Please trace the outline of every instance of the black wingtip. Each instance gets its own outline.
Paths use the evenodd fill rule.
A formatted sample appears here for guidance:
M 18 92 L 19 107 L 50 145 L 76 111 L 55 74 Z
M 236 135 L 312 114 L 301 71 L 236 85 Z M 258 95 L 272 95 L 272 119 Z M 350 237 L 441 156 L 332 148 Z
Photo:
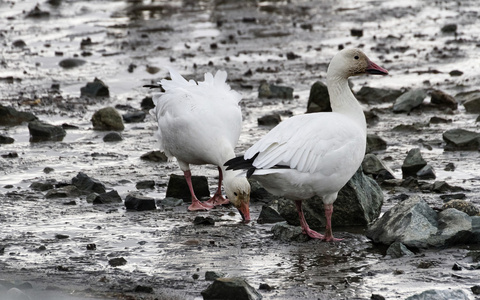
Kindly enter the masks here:
M 253 163 L 258 155 L 260 153 L 256 153 L 253 157 L 249 159 L 245 159 L 243 155 L 230 159 L 223 165 L 227 167 L 226 170 L 247 170 L 247 175 L 246 173 L 247 178 L 251 177 L 256 169 L 253 165 Z
M 165 92 L 165 91 L 161 85 L 159 84 L 150 84 L 148 85 L 143 85 L 143 87 L 153 89 L 159 89 L 162 91 L 160 92 Z

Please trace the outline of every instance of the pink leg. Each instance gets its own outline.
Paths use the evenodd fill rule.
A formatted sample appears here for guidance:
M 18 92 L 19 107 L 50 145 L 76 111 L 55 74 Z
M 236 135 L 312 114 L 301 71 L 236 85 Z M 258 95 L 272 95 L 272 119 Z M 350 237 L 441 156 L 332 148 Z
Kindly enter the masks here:
M 340 241 L 343 239 L 334 238 L 332 233 L 331 218 L 333 211 L 333 204 L 324 204 L 325 213 L 326 221 L 326 229 L 325 233 L 324 240 L 328 242 L 333 242 Z
M 218 167 L 219 175 L 218 187 L 217 190 L 213 196 L 207 201 L 206 202 L 214 206 L 222 205 L 230 203 L 229 202 L 229 200 L 224 198 L 222 195 L 221 187 L 222 185 L 223 175 L 222 171 L 220 167 Z
M 303 234 L 305 234 L 312 238 L 319 239 L 324 239 L 323 235 L 315 231 L 310 229 L 305 219 L 302 208 L 302 201 L 300 200 L 296 200 L 295 202 L 301 225 Z
M 200 202 L 197 198 L 194 192 L 193 187 L 191 180 L 191 174 L 190 170 L 188 170 L 184 172 L 184 176 L 187 182 L 192 198 L 192 203 L 188 208 L 189 211 L 206 210 L 207 210 L 213 207 L 208 204 L 205 204 Z

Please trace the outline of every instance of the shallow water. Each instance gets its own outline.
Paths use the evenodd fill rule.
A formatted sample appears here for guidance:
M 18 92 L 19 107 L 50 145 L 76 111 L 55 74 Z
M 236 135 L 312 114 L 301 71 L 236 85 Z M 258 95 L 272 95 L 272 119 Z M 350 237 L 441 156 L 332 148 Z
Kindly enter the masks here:
M 479 46 L 479 7 L 476 1 L 438 2 L 412 1 L 339 1 L 242 2 L 230 1 L 207 2 L 169 1 L 62 1 L 58 7 L 39 0 L 40 9 L 51 12 L 49 18 L 33 19 L 24 17 L 35 6 L 29 1 L 0 2 L 1 56 L 0 92 L 3 103 L 34 114 L 54 125 L 66 123 L 80 127 L 69 131 L 62 142 L 30 143 L 27 125 L 0 128 L 0 133 L 13 137 L 15 144 L 0 145 L 0 154 L 18 152 L 19 158 L 0 158 L 0 197 L 0 244 L 6 247 L 0 258 L 0 279 L 21 283 L 27 281 L 33 285 L 33 290 L 25 290 L 35 299 L 58 297 L 100 297 L 122 299 L 138 285 L 150 286 L 167 298 L 201 299 L 200 293 L 209 283 L 204 280 L 204 272 L 212 270 L 243 277 L 256 288 L 263 282 L 275 288 L 271 292 L 261 291 L 265 299 L 369 299 L 372 293 L 391 299 L 401 299 L 429 288 L 469 288 L 478 283 L 479 270 L 466 270 L 475 264 L 467 255 L 471 247 L 422 251 L 414 257 L 391 260 L 383 257 L 385 249 L 372 244 L 363 234 L 363 228 L 334 228 L 336 236 L 346 238 L 342 242 L 330 244 L 313 241 L 305 243 L 286 243 L 273 240 L 270 231 L 271 225 L 243 224 L 233 208 L 223 208 L 207 213 L 188 213 L 184 206 L 169 210 L 159 209 L 153 212 L 126 212 L 121 205 L 93 206 L 82 197 L 76 199 L 77 205 L 65 206 L 70 199 L 45 199 L 43 193 L 31 191 L 31 182 L 50 179 L 68 183 L 80 170 L 101 181 L 124 197 L 141 180 L 156 180 L 156 190 L 143 191 L 145 195 L 162 199 L 170 173 L 182 174 L 175 163 L 159 164 L 141 161 L 141 154 L 157 149 L 153 134 L 157 126 L 149 115 L 144 123 L 126 124 L 121 143 L 103 143 L 104 132 L 93 131 L 89 118 L 101 107 L 121 104 L 140 109 L 140 100 L 151 93 L 142 86 L 166 77 L 165 66 L 172 65 L 188 77 L 200 80 L 205 71 L 227 70 L 231 86 L 243 94 L 244 127 L 237 150 L 240 154 L 271 128 L 257 126 L 257 118 L 269 113 L 289 111 L 295 115 L 305 113 L 310 86 L 317 80 L 325 80 L 327 64 L 340 45 L 363 48 L 372 60 L 389 70 L 390 75 L 383 77 L 365 76 L 352 79 L 355 92 L 363 85 L 393 88 L 436 88 L 451 94 L 476 89 L 480 83 Z M 460 128 L 478 131 L 477 115 L 467 114 L 462 105 L 453 115 L 434 110 L 395 115 L 389 111 L 390 103 L 365 108 L 379 108 L 379 122 L 369 127 L 369 132 L 378 134 L 388 142 L 387 150 L 378 154 L 394 171 L 397 178 L 401 178 L 401 165 L 409 149 L 420 146 L 424 159 L 434 167 L 438 179 L 467 189 L 467 199 L 478 205 L 479 152 L 444 152 L 441 134 L 447 129 Z M 295 99 L 282 101 L 257 99 L 257 88 L 261 80 L 293 87 Z M 80 88 L 97 77 L 109 85 L 110 99 L 87 101 L 80 99 Z M 417 134 L 394 133 L 390 129 L 399 124 L 425 123 L 434 115 L 454 120 L 447 124 L 430 125 Z M 193 173 L 208 176 L 212 193 L 216 186 L 216 167 L 193 167 Z M 62 69 L 57 63 L 76 55 L 88 62 L 84 65 L 73 69 Z M 196 215 L 211 216 L 217 221 L 214 227 L 193 226 L 192 221 Z M 440 28 L 449 22 L 458 24 L 457 36 L 441 33 Z M 108 259 L 122 256 L 128 261 L 125 266 L 111 268 Z M 388 199 L 401 191 L 385 191 L 384 212 L 396 203 Z M 441 206 L 439 195 L 423 194 L 431 206 Z M 252 220 L 257 218 L 262 204 L 252 203 Z M 351 28 L 363 28 L 363 38 L 351 37 Z M 448 161 L 456 164 L 455 172 L 442 171 Z M 423 261 L 434 261 L 433 267 L 426 269 L 416 267 Z M 82 50 L 79 43 L 89 37 L 94 43 Z M 23 49 L 13 47 L 12 42 L 21 39 L 27 44 Z M 161 68 L 157 74 L 147 73 L 147 65 Z M 465 73 L 459 77 L 450 77 L 449 72 L 456 69 Z M 465 267 L 462 271 L 451 271 L 455 261 Z M 51 92 L 52 83 L 60 83 L 60 93 Z M 293 52 L 301 57 L 288 61 L 286 52 Z M 89 243 L 96 243 L 97 251 L 85 250 Z M 41 99 L 40 105 L 29 105 L 27 101 Z M 55 171 L 46 175 L 44 167 L 52 167 Z M 56 239 L 57 234 L 69 235 L 67 239 Z M 157 10 L 139 8 L 152 4 Z M 130 64 L 136 65 L 132 73 L 127 70 Z M 83 51 L 91 52 L 91 56 L 81 56 Z M 250 69 L 253 76 L 243 75 Z

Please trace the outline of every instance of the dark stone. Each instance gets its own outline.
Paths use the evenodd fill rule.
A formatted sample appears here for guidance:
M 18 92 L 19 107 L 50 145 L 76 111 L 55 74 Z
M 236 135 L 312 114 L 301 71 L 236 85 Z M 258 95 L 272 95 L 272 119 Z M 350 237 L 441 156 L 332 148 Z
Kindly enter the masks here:
M 142 196 L 136 193 L 130 193 L 126 196 L 125 201 L 125 207 L 128 209 L 139 211 L 151 210 L 155 210 L 156 208 L 155 202 L 154 198 Z
M 457 30 L 457 24 L 451 23 L 449 24 L 447 24 L 442 27 L 441 30 L 444 33 L 455 33 Z
M 378 294 L 372 294 L 370 299 L 373 300 L 385 300 L 386 298 Z
M 196 216 L 194 220 L 193 219 L 193 224 L 196 225 L 204 225 L 213 226 L 215 225 L 215 221 L 210 217 Z
M 460 187 L 450 185 L 444 181 L 435 181 L 431 189 L 434 192 L 439 193 L 456 192 L 460 192 L 464 191 L 464 189 Z
M 47 18 L 51 15 L 50 14 L 48 11 L 44 11 L 40 9 L 39 4 L 37 4 L 32 10 L 27 13 L 26 17 L 29 18 Z
M 471 288 L 472 293 L 476 295 L 480 295 L 480 285 L 476 285 L 472 287 Z
M 53 189 L 54 187 L 53 183 L 49 182 L 42 182 L 38 181 L 36 182 L 32 182 L 32 184 L 30 186 L 31 189 L 38 191 L 45 191 Z
M 386 89 L 363 86 L 355 95 L 357 99 L 361 102 L 370 104 L 393 103 L 395 99 L 397 99 L 403 92 L 400 90 L 390 89 Z
M 60 126 L 56 126 L 48 124 L 43 122 L 38 121 L 28 122 L 28 127 L 30 134 L 30 142 L 51 141 L 62 141 L 66 134 L 66 131 Z
M 118 257 L 120 258 L 114 258 L 109 260 L 108 262 L 110 266 L 115 267 L 122 266 L 127 264 L 127 260 L 122 257 Z
M 213 281 L 217 279 L 218 278 L 225 277 L 226 274 L 220 272 L 212 271 L 206 271 L 205 274 L 205 280 L 208 281 Z
M 273 287 L 265 283 L 262 283 L 260 284 L 258 289 L 260 290 L 271 291 L 274 289 Z
M 87 250 L 92 251 L 97 249 L 96 244 L 92 243 L 88 244 L 87 243 L 86 248 Z
M 140 159 L 144 160 L 156 162 L 167 162 L 168 160 L 168 158 L 163 152 L 159 151 L 152 151 L 145 154 L 141 155 Z
M 452 266 L 452 270 L 457 271 L 461 271 L 462 269 L 462 268 L 458 263 L 454 263 L 453 268 Z
M 136 188 L 139 189 L 154 189 L 155 187 L 155 181 L 151 180 L 143 180 L 145 181 L 141 181 L 136 184 Z
M 152 287 L 148 286 L 143 286 L 139 285 L 135 287 L 134 292 L 137 293 L 147 293 L 151 294 L 155 291 L 154 290 Z
M 463 75 L 463 72 L 459 70 L 453 70 L 449 72 L 449 75 L 453 77 L 455 77 Z
M 307 106 L 307 113 L 322 112 L 328 112 L 332 111 L 330 101 L 328 90 L 327 86 L 323 82 L 317 81 L 311 87 L 308 101 Z
M 257 119 L 258 125 L 265 126 L 275 126 L 281 122 L 281 118 L 279 114 L 270 114 L 272 115 L 267 115 L 259 118 Z
M 414 148 L 409 151 L 404 161 L 402 166 L 402 170 L 403 178 L 407 178 L 411 176 L 416 176 L 417 172 L 427 165 L 426 161 L 422 158 L 421 153 L 419 148 Z
M 455 167 L 456 168 L 454 163 L 447 163 L 447 164 L 444 169 L 446 171 L 455 171 Z
M 55 237 L 57 239 L 68 239 L 69 237 L 68 235 L 60 234 L 56 234 Z
M 67 185 L 69 186 L 66 186 L 54 189 L 51 189 L 46 193 L 45 198 L 49 199 L 56 198 L 61 198 L 78 197 L 82 195 L 82 191 L 79 190 L 76 186 L 72 185 Z
M 260 98 L 266 98 L 285 99 L 293 99 L 293 88 L 289 87 L 273 85 L 269 85 L 268 83 L 263 83 L 259 85 L 258 96 Z
M 416 176 L 420 179 L 435 179 L 436 177 L 433 167 L 430 165 L 428 164 L 426 165 L 416 173 Z
M 183 205 L 183 199 L 179 199 L 171 197 L 167 197 L 163 199 L 157 201 L 157 205 L 160 205 L 172 207 L 179 206 Z
M 294 60 L 300 58 L 301 58 L 301 56 L 296 54 L 293 52 L 288 52 L 286 55 L 287 60 Z
M 458 199 L 454 199 L 449 201 L 442 206 L 442 209 L 445 210 L 449 208 L 454 208 L 469 215 L 470 216 L 480 216 L 480 209 L 475 206 L 475 205 L 467 201 Z M 466 194 L 462 194 L 460 195 L 464 195 Z
M 95 112 L 92 117 L 91 121 L 93 125 L 93 130 L 102 130 L 107 131 L 111 130 L 116 131 L 120 131 L 124 130 L 124 126 L 122 118 L 115 108 L 111 107 L 105 107 Z
M 66 69 L 70 69 L 78 67 L 83 65 L 87 62 L 85 60 L 76 58 L 68 58 L 60 61 L 59 64 L 62 68 Z
M 350 32 L 351 36 L 360 37 L 364 36 L 363 35 L 363 29 L 351 29 Z
M 99 78 L 94 78 L 94 82 L 88 82 L 85 87 L 81 87 L 81 97 L 89 96 L 92 97 L 109 97 L 109 89 L 107 85 L 101 80 L 97 79 Z
M 447 202 L 451 200 L 458 199 L 462 199 L 466 198 L 466 195 L 463 193 L 455 193 L 457 194 L 452 194 L 440 195 L 440 197 L 442 200 Z
M 451 289 L 447 290 L 435 290 L 431 289 L 433 290 L 429 290 L 422 292 L 423 293 L 413 295 L 409 297 L 405 298 L 405 300 L 423 300 L 427 299 L 444 300 L 453 300 L 451 299 L 460 300 L 469 300 L 471 299 L 469 295 L 464 291 L 460 289 L 452 290 Z
M 204 300 L 218 300 L 222 299 L 241 300 L 258 300 L 262 299 L 262 295 L 257 292 L 254 288 L 247 283 L 244 279 L 236 277 L 228 278 L 223 277 L 217 279 L 210 285 L 206 289 L 201 292 Z
M 87 196 L 87 202 L 89 202 L 93 204 L 104 204 L 119 203 L 123 203 L 122 199 L 116 190 L 114 190 L 107 192 L 98 194 L 94 193 L 91 194 Z
M 450 123 L 453 121 L 450 119 L 445 119 L 440 117 L 434 116 L 430 118 L 429 123 L 430 124 L 445 124 Z
M 73 179 L 72 177 L 72 184 L 76 186 L 79 190 L 87 192 L 94 192 L 100 194 L 104 193 L 106 192 L 104 184 L 97 180 L 90 177 L 84 173 L 83 172 L 79 172 Z
M 366 153 L 373 153 L 371 152 L 386 150 L 387 146 L 387 142 L 377 135 L 375 134 L 367 134 L 367 144 Z
M 6 158 L 17 158 L 19 157 L 17 152 L 10 152 L 6 154 L 2 154 L 1 157 Z
M 286 223 L 281 222 L 283 223 L 278 223 L 273 226 L 271 230 L 271 231 L 273 235 L 273 239 L 290 242 L 288 241 L 304 242 L 308 241 L 310 238 L 305 234 L 303 234 L 302 229 L 300 226 L 293 225 L 289 225 Z M 298 219 L 298 215 L 297 213 L 297 217 Z M 293 201 L 288 200 L 291 202 Z
M 462 129 L 451 129 L 444 132 L 442 136 L 444 141 L 446 142 L 446 146 L 444 148 L 445 152 L 446 151 L 467 150 L 471 150 L 475 151 L 479 149 L 480 145 L 480 134 L 478 133 Z
M 372 175 L 373 178 L 379 181 L 382 181 L 388 179 L 394 179 L 393 171 L 389 168 L 374 154 L 368 153 L 370 154 L 366 154 L 362 162 L 363 173 L 367 174 Z
M 269 206 L 265 205 L 263 205 L 259 216 L 257 220 L 258 225 L 259 224 L 274 223 L 282 222 L 286 220 L 276 211 L 276 210 Z
M 106 142 L 113 142 L 122 141 L 123 139 L 120 133 L 116 132 L 109 132 L 103 137 L 103 141 Z
M 389 247 L 386 252 L 386 256 L 387 255 L 393 258 L 399 258 L 405 256 L 413 256 L 414 254 L 413 252 L 408 249 L 405 245 L 400 242 L 393 242 Z
M 183 175 L 178 175 L 172 174 L 169 180 L 166 193 L 166 197 L 170 197 L 183 199 L 185 201 L 191 201 L 191 195 L 186 181 Z M 203 197 L 210 197 L 210 193 L 208 185 L 208 179 L 204 176 L 191 176 L 194 191 L 198 199 L 200 199 Z
M 17 40 L 13 41 L 12 46 L 16 48 L 25 48 L 27 46 L 25 42 L 26 41 L 19 39 L 21 40 Z
M 55 171 L 53 168 L 49 167 L 45 167 L 43 170 L 43 171 L 45 174 L 49 174 Z
M 0 136 L 0 144 L 10 144 L 14 143 L 15 140 L 12 138 L 7 136 L 1 135 Z
M 144 97 L 146 98 L 142 99 L 141 104 L 140 103 L 142 109 L 147 110 L 153 109 L 155 106 L 154 102 L 152 97 Z
M 432 103 L 444 108 L 449 108 L 453 110 L 455 110 L 458 108 L 458 104 L 456 100 L 450 95 L 449 95 L 442 91 L 438 90 L 433 90 L 431 93 L 431 103 Z
M 396 99 L 393 108 L 393 113 L 403 113 L 401 112 L 409 113 L 413 109 L 421 105 L 426 97 L 428 93 L 423 89 L 414 89 L 404 93 Z
M 130 112 L 123 115 L 122 116 L 125 123 L 136 123 L 143 122 L 146 116 L 146 113 L 143 111 L 137 111 L 133 112 Z

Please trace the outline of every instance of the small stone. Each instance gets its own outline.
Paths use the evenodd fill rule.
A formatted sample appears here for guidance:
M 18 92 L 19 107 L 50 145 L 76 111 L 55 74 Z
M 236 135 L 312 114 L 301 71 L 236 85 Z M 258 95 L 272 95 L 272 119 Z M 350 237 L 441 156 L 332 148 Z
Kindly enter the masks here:
M 363 29 L 352 29 L 350 30 L 351 36 L 359 37 L 362 37 L 363 35 Z
M 167 197 L 163 199 L 158 201 L 157 204 L 159 204 L 165 206 L 172 207 L 179 206 L 183 205 L 183 199 L 180 199 L 171 197 Z
M 447 24 L 442 27 L 441 30 L 444 33 L 455 33 L 457 30 L 457 24 L 451 23 L 452 24 Z
M 199 275 L 195 273 L 196 274 L 192 274 L 192 279 L 197 280 L 198 280 L 200 276 Z
M 49 174 L 55 171 L 54 170 L 54 169 L 50 167 L 45 167 L 43 170 L 43 171 L 45 174 Z
M 130 193 L 126 196 L 125 201 L 125 207 L 128 209 L 137 210 L 135 211 L 155 210 L 156 208 L 155 202 L 154 198 L 142 196 L 136 193 Z
M 271 230 L 273 234 L 273 238 L 277 240 L 286 241 L 290 242 L 291 241 L 301 242 L 305 242 L 309 240 L 308 236 L 302 233 L 302 230 L 300 226 L 295 226 L 289 225 L 283 222 L 282 223 L 278 223 L 273 226 Z
M 127 113 L 123 115 L 122 116 L 122 117 L 126 124 L 127 123 L 137 123 L 142 122 L 145 120 L 146 114 L 144 111 L 136 111 L 134 112 Z
M 116 132 L 109 132 L 103 137 L 103 141 L 106 142 L 113 142 L 122 141 L 123 139 L 120 133 Z
M 259 216 L 257 220 L 258 225 L 259 224 L 274 223 L 282 222 L 286 220 L 276 211 L 276 210 L 269 206 L 265 205 L 263 205 Z
M 452 268 L 452 270 L 457 271 L 461 271 L 462 269 L 462 267 L 457 263 L 455 263 Z
M 455 77 L 463 75 L 463 72 L 458 70 L 453 70 L 449 72 L 449 75 L 453 77 Z
M 451 129 L 444 132 L 442 136 L 444 141 L 446 142 L 446 146 L 444 148 L 445 151 L 468 150 L 477 151 L 480 146 L 480 134 L 475 132 L 470 131 L 458 128 L 456 129 Z
M 109 260 L 108 262 L 110 266 L 115 267 L 122 266 L 127 264 L 127 260 L 122 257 L 118 257 L 120 258 L 114 258 Z
M 393 258 L 399 258 L 405 256 L 412 256 L 415 254 L 407 248 L 403 243 L 399 242 L 395 242 L 391 244 L 387 250 L 386 254 Z
M 386 298 L 378 294 L 372 294 L 370 299 L 373 300 L 385 300 Z
M 429 123 L 430 124 L 442 124 L 451 123 L 452 121 L 451 119 L 447 119 L 435 116 L 434 116 L 430 118 Z
M 57 239 L 68 239 L 69 237 L 68 235 L 60 234 L 56 234 L 55 237 Z
M 88 244 L 87 243 L 86 248 L 87 250 L 92 251 L 97 249 L 96 244 L 92 243 Z
M 94 193 L 91 194 L 87 196 L 87 202 L 94 204 L 104 204 L 119 203 L 123 203 L 122 199 L 116 190 L 114 190 L 107 192 L 98 194 Z
M 106 192 L 105 187 L 105 185 L 99 181 L 95 179 L 90 177 L 84 173 L 83 172 L 79 172 L 73 179 L 72 177 L 72 184 L 76 186 L 79 190 L 84 191 L 91 192 L 89 191 L 95 192 L 101 194 Z
M 426 161 L 422 158 L 421 153 L 419 148 L 414 148 L 409 151 L 406 158 L 405 159 L 401 168 L 402 168 L 402 172 L 403 176 L 404 179 L 411 176 L 416 176 L 416 173 L 421 170 L 421 169 L 427 165 Z
M 183 175 L 171 174 L 170 178 L 167 186 L 166 197 L 170 197 L 183 199 L 185 201 L 191 201 L 191 195 L 187 184 L 185 179 Z M 198 199 L 205 197 L 210 197 L 210 193 L 208 185 L 208 179 L 204 176 L 192 176 L 191 178 L 194 191 Z
M 322 112 L 327 112 L 332 111 L 330 101 L 327 85 L 320 81 L 316 81 L 311 87 L 309 97 L 307 105 L 307 113 Z
M 263 290 L 270 291 L 274 289 L 274 288 L 269 285 L 265 283 L 261 283 L 259 286 L 259 290 Z
M 85 60 L 76 58 L 68 58 L 60 61 L 59 64 L 62 68 L 67 69 L 72 69 L 83 65 L 87 62 Z
M 81 87 L 81 97 L 89 96 L 92 97 L 109 97 L 109 89 L 107 85 L 101 80 L 95 77 L 93 82 L 88 82 L 85 87 Z
M 210 217 L 196 216 L 193 222 L 194 225 L 206 225 L 211 226 L 215 225 L 215 221 Z
M 122 118 L 115 108 L 111 107 L 105 107 L 95 112 L 92 117 L 91 120 L 94 130 L 101 130 L 105 131 L 106 130 L 121 131 L 125 129 Z
M 0 144 L 10 144 L 14 143 L 15 140 L 12 138 L 7 136 L 1 135 L 0 136 Z
M 425 166 L 416 173 L 416 176 L 420 179 L 435 179 L 436 177 L 433 167 L 430 165 L 428 164 Z
M 24 122 L 31 122 L 37 120 L 39 119 L 31 113 L 29 112 L 25 112 L 17 111 L 14 107 L 4 106 L 0 104 L 0 125 L 5 126 L 14 126 L 22 124 Z
M 447 164 L 444 169 L 446 171 L 455 171 L 455 167 L 454 163 L 447 163 Z
M 472 287 L 471 288 L 472 293 L 476 295 L 480 295 L 480 285 L 476 285 Z
M 39 121 L 28 122 L 28 127 L 30 134 L 30 142 L 51 141 L 62 141 L 65 136 L 66 136 L 66 132 L 62 126 L 57 126 L 49 124 Z
M 218 278 L 210 285 L 206 289 L 201 292 L 204 300 L 233 299 L 231 295 L 235 295 L 234 299 L 241 300 L 258 300 L 262 299 L 262 295 L 257 292 L 254 288 L 247 283 L 245 279 L 240 278 L 236 277 L 230 278 Z
M 212 271 L 206 271 L 205 274 L 205 280 L 208 281 L 213 281 L 217 279 L 218 278 L 225 277 L 226 274 L 220 272 Z
M 467 214 L 470 216 L 480 216 L 480 209 L 478 208 L 473 204 L 467 201 L 459 199 L 454 199 L 449 201 L 442 206 L 442 210 L 445 210 L 449 208 L 454 208 Z M 461 194 L 459 195 L 463 195 L 465 194 Z
M 433 90 L 431 93 L 431 103 L 435 104 L 441 107 L 449 108 L 453 110 L 455 110 L 458 108 L 458 104 L 454 97 L 451 96 L 442 91 L 438 90 Z
M 147 110 L 153 109 L 155 106 L 154 102 L 152 97 L 146 97 L 142 99 L 141 104 L 140 104 L 142 109 Z
M 260 84 L 258 92 L 258 97 L 261 98 L 266 98 L 285 99 L 293 99 L 293 88 L 289 87 L 273 85 L 268 85 L 270 84 L 263 82 L 265 83 Z
M 155 291 L 154 290 L 152 287 L 148 286 L 143 286 L 139 285 L 135 287 L 134 292 L 137 293 L 147 293 L 151 294 Z
M 155 181 L 151 180 L 143 180 L 145 181 L 141 181 L 136 184 L 136 188 L 139 189 L 154 189 L 155 187 Z
M 415 89 L 408 91 L 403 94 L 395 100 L 393 107 L 393 113 L 401 113 L 403 112 L 408 113 L 413 109 L 421 105 L 426 97 L 427 95 L 426 91 L 422 89 Z
M 279 114 L 270 114 L 272 115 L 267 115 L 259 118 L 257 119 L 258 125 L 263 126 L 275 126 L 281 122 L 281 118 Z
M 376 134 L 367 134 L 367 146 L 366 153 L 373 153 L 371 152 L 386 150 L 387 146 L 387 142 Z

